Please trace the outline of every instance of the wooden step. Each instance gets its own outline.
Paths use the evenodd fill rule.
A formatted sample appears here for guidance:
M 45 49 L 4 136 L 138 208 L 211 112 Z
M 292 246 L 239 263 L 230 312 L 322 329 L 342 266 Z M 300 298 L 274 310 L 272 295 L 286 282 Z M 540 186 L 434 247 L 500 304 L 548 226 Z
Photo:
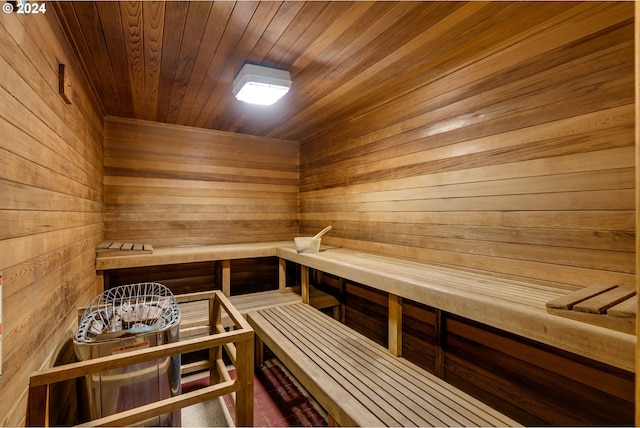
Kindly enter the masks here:
M 101 255 L 102 254 L 112 256 L 138 254 L 149 254 L 153 253 L 153 246 L 149 244 L 128 242 L 124 242 L 104 241 L 96 247 L 96 255 Z
M 234 296 L 229 297 L 232 305 L 243 315 L 250 311 L 297 303 L 301 302 L 300 287 L 287 287 L 283 293 L 278 290 L 273 290 Z M 208 301 L 197 301 L 180 304 L 181 316 L 180 328 L 181 334 L 181 339 L 200 336 L 208 334 L 209 329 L 208 324 Z M 321 309 L 339 306 L 339 301 L 330 295 L 313 288 L 311 290 L 311 305 L 317 308 Z M 223 315 L 222 322 L 223 326 L 227 327 L 231 327 L 231 320 L 227 317 Z
M 637 302 L 636 287 L 608 285 L 598 285 L 585 288 L 554 299 L 546 303 L 548 313 L 631 334 L 636 334 Z

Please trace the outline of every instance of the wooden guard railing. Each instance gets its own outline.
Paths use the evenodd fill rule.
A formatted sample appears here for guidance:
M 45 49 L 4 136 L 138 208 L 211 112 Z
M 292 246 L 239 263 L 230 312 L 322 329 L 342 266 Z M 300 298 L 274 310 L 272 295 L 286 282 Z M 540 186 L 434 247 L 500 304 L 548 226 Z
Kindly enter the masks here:
M 27 426 L 49 426 L 50 394 L 51 385 L 102 371 L 169 357 L 173 355 L 182 354 L 209 349 L 210 386 L 198 390 L 162 400 L 84 423 L 83 426 L 126 426 L 220 396 L 230 394 L 236 411 L 236 426 L 253 426 L 253 381 L 254 331 L 242 316 L 231 304 L 221 291 L 212 291 L 175 296 L 178 303 L 202 300 L 209 300 L 209 317 L 210 335 L 130 352 L 124 354 L 108 356 L 41 370 L 33 374 L 30 378 Z M 236 378 L 231 379 L 222 357 L 223 346 L 236 370 Z M 233 322 L 235 329 L 226 332 L 221 323 L 223 309 Z

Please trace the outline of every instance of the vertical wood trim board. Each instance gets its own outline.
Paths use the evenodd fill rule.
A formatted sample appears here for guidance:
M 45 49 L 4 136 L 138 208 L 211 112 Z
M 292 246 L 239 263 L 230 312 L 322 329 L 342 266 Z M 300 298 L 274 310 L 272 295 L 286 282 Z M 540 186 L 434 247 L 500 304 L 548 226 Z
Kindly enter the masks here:
M 451 63 L 424 73 L 422 84 L 418 75 L 411 75 L 413 89 L 395 94 L 393 86 L 378 95 L 382 101 L 356 117 L 326 127 L 325 131 L 301 141 L 300 233 L 309 234 L 331 223 L 334 229 L 323 238 L 323 243 L 524 277 L 530 280 L 551 281 L 575 288 L 599 284 L 635 284 L 636 173 L 634 139 L 634 93 L 633 4 L 629 2 L 601 3 L 569 7 L 562 13 L 548 13 L 555 4 L 539 4 L 536 25 L 512 33 L 507 41 L 496 36 L 493 46 L 472 38 L 459 51 L 451 51 Z M 398 50 L 398 69 L 403 64 Z
M 298 232 L 297 216 L 299 167 L 298 143 L 208 130 L 112 117 L 106 117 L 105 122 L 105 153 L 104 157 L 105 181 L 105 239 L 146 242 L 156 247 L 179 245 L 234 243 L 292 239 Z
M 102 164 L 103 114 L 59 25 L 54 11 L 48 8 L 47 13 L 34 15 L 0 14 L 0 174 L 0 270 L 3 274 L 2 344 L 3 364 L 0 380 L 0 426 L 24 426 L 26 416 L 29 375 L 36 370 L 67 362 L 72 358 L 68 345 L 76 325 L 77 307 L 84 305 L 96 294 L 95 246 L 103 240 L 103 169 Z M 67 417 L 75 415 L 75 386 L 59 385 L 55 390 L 51 425 L 75 424 Z M 72 86 L 68 105 L 59 93 L 59 64 L 64 64 Z
M 640 23 L 638 19 L 640 15 L 640 2 L 634 2 L 635 8 L 635 32 L 634 36 L 635 46 L 635 114 L 635 129 L 636 169 L 640 164 Z M 640 427 L 640 357 L 640 341 L 637 345 L 636 358 L 635 406 L 635 425 Z M 640 229 L 640 177 L 636 172 L 636 231 Z M 640 295 L 640 279 L 637 273 L 640 272 L 640 238 L 636 235 L 636 285 L 638 294 Z M 637 332 L 635 337 L 640 337 L 640 323 L 636 323 Z M 638 302 L 640 310 L 640 298 Z

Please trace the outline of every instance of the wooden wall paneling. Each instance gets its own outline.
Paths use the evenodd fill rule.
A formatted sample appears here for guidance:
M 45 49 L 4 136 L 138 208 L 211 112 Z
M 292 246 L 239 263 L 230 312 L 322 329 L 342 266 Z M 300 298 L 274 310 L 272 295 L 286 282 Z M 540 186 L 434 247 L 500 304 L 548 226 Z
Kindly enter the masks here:
M 252 52 L 263 36 L 281 7 L 282 2 L 259 2 L 252 13 L 250 21 L 246 25 L 252 30 L 243 32 L 229 52 L 222 50 L 218 60 L 223 62 L 225 66 L 219 66 L 220 74 L 211 76 L 215 86 L 203 105 L 195 122 L 196 126 L 211 128 L 210 122 L 224 113 L 228 109 L 230 104 L 239 104 L 233 97 L 225 97 L 229 90 L 229 85 L 223 83 L 232 82 L 242 66 L 244 62 L 260 63 L 262 58 L 248 57 L 246 52 Z M 218 48 L 222 49 L 226 46 L 221 44 Z M 227 103 L 220 101 L 227 99 Z
M 558 283 L 568 289 L 600 283 L 635 284 L 635 200 L 634 105 L 630 94 L 633 78 L 633 12 L 629 4 L 573 4 L 562 11 L 547 9 L 536 12 L 541 20 L 489 45 L 447 69 L 436 69 L 420 83 L 417 79 L 410 91 L 387 96 L 385 101 L 349 121 L 348 126 L 337 124 L 301 141 L 301 173 L 300 224 L 303 235 L 329 222 L 334 228 L 326 243 L 345 246 Z
M 185 27 L 192 30 L 183 34 L 179 42 L 179 50 L 175 64 L 170 60 L 165 61 L 164 54 L 161 75 L 160 95 L 157 120 L 161 122 L 175 123 L 175 119 L 180 105 L 175 101 L 183 98 L 194 64 L 201 40 L 212 40 L 203 37 L 205 27 L 212 6 L 211 2 L 190 2 L 182 4 L 188 7 L 186 18 L 184 18 Z M 164 33 L 168 38 L 175 32 L 168 29 Z M 168 17 L 176 16 L 174 11 L 165 15 Z M 171 39 L 171 44 L 177 45 L 177 40 Z M 170 50 L 173 60 L 173 53 L 177 46 Z M 168 75 L 174 78 L 163 77 Z M 168 50 L 164 46 L 162 50 Z
M 65 174 L 83 183 L 95 186 L 98 181 L 94 176 L 102 169 L 96 169 L 95 161 L 102 156 L 101 148 L 92 147 L 82 143 L 83 139 L 95 139 L 99 137 L 95 130 L 80 123 L 86 118 L 74 116 L 65 110 L 58 110 L 59 98 L 57 84 L 53 85 L 52 79 L 42 77 L 41 72 L 48 70 L 57 77 L 57 66 L 53 71 L 43 56 L 34 56 L 29 59 L 42 68 L 36 72 L 28 65 L 24 63 L 25 59 L 17 50 L 3 55 L 2 65 L 8 69 L 15 68 L 17 73 L 6 73 L 2 82 L 15 99 L 4 98 L 7 102 L 3 111 L 4 119 L 32 138 L 38 140 L 40 144 L 49 143 L 42 156 L 46 156 L 53 152 L 67 158 L 70 163 L 81 170 L 75 173 L 70 166 L 60 165 L 53 166 L 52 169 L 63 170 Z M 15 148 L 16 151 L 22 150 L 32 156 L 37 155 L 37 148 Z M 1 32 L 9 47 L 16 42 L 9 39 L 11 33 Z M 33 126 L 26 131 L 20 126 L 28 121 Z M 78 135 L 67 136 L 69 129 L 78 129 Z M 100 120 L 95 115 L 86 119 L 96 121 Z M 65 119 L 64 124 L 53 119 Z M 12 31 L 25 31 L 16 28 Z M 39 104 L 38 99 L 44 101 Z
M 402 355 L 409 360 L 432 373 L 437 374 L 436 367 L 437 363 L 436 352 L 436 339 L 437 335 L 436 326 L 437 321 L 434 309 L 405 299 L 403 301 L 403 322 Z
M 636 155 L 635 156 L 636 168 L 640 167 L 640 21 L 638 18 L 640 15 L 640 3 L 634 2 L 635 19 L 634 24 L 635 60 L 635 142 Z M 640 239 L 637 235 L 637 231 L 640 230 L 640 175 L 636 174 L 636 207 L 635 211 L 636 215 L 636 286 L 638 294 L 640 294 L 640 277 L 637 272 L 640 272 Z M 635 425 L 640 427 L 640 358 L 636 358 L 635 414 Z M 636 323 L 636 337 L 640 337 L 640 323 Z M 640 342 L 638 342 L 636 355 L 640 355 Z M 639 301 L 639 310 L 640 308 L 640 299 Z
M 334 150 L 337 145 L 348 150 L 350 145 L 338 144 L 342 141 L 360 138 L 360 145 L 371 142 L 362 138 L 362 130 L 383 129 L 387 134 L 405 132 L 423 124 L 425 120 L 421 115 L 430 113 L 430 121 L 439 118 L 444 131 L 448 133 L 478 121 L 487 122 L 483 114 L 466 115 L 451 118 L 453 107 L 460 106 L 470 107 L 469 102 L 487 92 L 491 94 L 499 94 L 526 77 L 536 80 L 535 75 L 542 72 L 550 73 L 554 67 L 566 68 L 566 64 L 578 58 L 615 46 L 622 33 L 628 42 L 632 15 L 628 6 L 614 5 L 571 5 L 566 3 L 557 5 L 569 9 L 567 13 L 560 13 L 551 6 L 536 9 L 546 15 L 546 20 L 538 16 L 531 31 L 524 31 L 527 27 L 522 24 L 522 20 L 514 19 L 508 26 L 515 25 L 516 34 L 505 39 L 497 38 L 483 48 L 470 42 L 471 50 L 459 49 L 452 52 L 443 39 L 436 43 L 428 37 L 443 37 L 439 31 L 426 32 L 412 44 L 400 48 L 393 59 L 398 62 L 395 66 L 402 68 L 405 63 L 421 63 L 415 60 L 416 52 L 429 51 L 430 46 L 439 45 L 448 52 L 467 55 L 457 63 L 435 68 L 431 61 L 417 72 L 415 84 L 398 92 L 385 87 L 386 97 L 379 97 L 383 102 L 381 108 L 369 108 L 368 114 L 351 119 L 348 126 L 334 127 L 330 130 L 323 128 L 324 135 L 340 136 L 317 150 Z M 545 96 L 545 92 L 533 87 L 524 92 L 539 98 Z M 375 124 L 375 117 L 384 117 L 385 126 L 375 125 L 367 127 L 367 122 Z M 364 80 L 362 93 L 381 90 L 381 86 L 373 85 L 368 90 Z M 590 46 L 580 46 L 580 39 L 588 40 Z M 514 103 L 524 100 L 513 92 Z M 462 20 L 459 25 L 464 28 L 470 24 Z M 311 160 L 317 158 L 309 152 L 307 158 Z M 323 138 L 323 133 L 311 138 Z M 377 68 L 390 64 L 376 64 Z M 475 111 L 468 107 L 464 112 Z M 404 117 L 394 117 L 396 112 Z M 363 95 L 363 103 L 369 101 Z M 359 78 L 366 79 L 364 72 Z M 468 8 L 480 6 L 469 4 Z M 442 120 L 448 118 L 449 125 Z M 626 24 L 620 30 L 620 23 Z
M 144 82 L 145 78 L 144 67 L 146 65 L 144 55 L 144 37 L 143 33 L 144 29 L 142 22 L 143 15 L 142 11 L 143 3 L 119 3 L 120 9 L 121 20 L 123 24 L 125 49 L 124 50 L 127 56 L 128 72 L 129 77 L 133 103 L 133 110 L 137 117 L 146 118 L 145 89 Z
M 77 36 L 75 39 L 84 41 L 84 43 L 77 43 L 76 47 L 83 52 L 90 52 L 91 47 L 98 46 L 102 49 L 108 49 L 109 47 L 104 38 L 101 28 L 101 20 L 95 3 L 88 7 L 80 9 L 75 9 L 71 3 L 67 4 L 61 4 L 56 7 L 68 10 L 70 14 L 75 16 L 76 20 L 69 20 L 68 23 Z M 114 75 L 115 71 L 108 57 L 97 55 L 89 55 L 93 63 L 90 71 L 98 74 L 96 74 L 104 84 L 106 89 L 101 95 L 105 97 L 105 101 L 112 103 L 119 102 L 119 93 Z
M 221 289 L 221 279 L 220 268 L 216 262 L 204 262 L 200 263 L 195 263 L 168 265 L 148 267 L 111 270 L 105 273 L 109 278 L 109 288 L 129 284 L 144 282 L 158 282 L 163 284 L 170 288 L 174 294 L 184 294 L 219 289 Z
M 125 32 L 122 31 L 122 19 L 120 9 L 120 4 L 117 2 L 96 2 L 95 6 L 98 12 L 102 29 L 102 33 L 108 42 L 104 42 L 108 55 L 108 65 L 112 70 L 115 82 L 115 86 L 117 90 L 116 94 L 109 95 L 117 95 L 119 105 L 123 115 L 133 114 L 133 98 L 129 74 L 129 64 L 127 60 L 126 52 Z M 92 55 L 88 58 L 99 60 L 99 55 Z
M 144 96 L 145 120 L 155 120 L 157 115 L 160 82 L 161 60 L 164 53 L 162 49 L 163 45 L 164 18 L 166 3 L 162 2 L 146 2 L 141 3 L 144 16 L 143 37 L 143 48 L 145 64 Z
M 105 158 L 105 226 L 107 239 L 140 241 L 157 246 L 250 242 L 292 239 L 298 231 L 297 211 L 298 143 L 146 122 L 109 118 L 106 123 Z M 186 140 L 191 141 L 187 148 L 182 142 Z
M 263 291 L 278 289 L 278 259 L 274 257 L 265 257 L 263 258 L 231 260 L 231 294 L 234 295 L 252 293 Z
M 515 276 L 522 277 L 529 281 L 537 281 L 545 283 L 553 283 L 555 287 L 564 288 L 569 290 L 599 283 L 608 283 L 626 285 L 631 285 L 634 280 L 634 276 L 630 274 L 624 274 L 608 271 L 604 271 L 551 264 L 544 262 L 532 262 L 515 259 L 497 259 L 491 256 L 487 256 L 459 253 L 417 250 L 400 244 L 382 244 L 378 242 L 346 239 L 337 239 L 331 242 L 356 250 L 371 251 L 403 257 L 428 260 L 432 262 L 480 269 L 500 275 Z
M 326 110 L 316 109 L 315 103 L 319 100 L 324 105 L 323 98 L 335 91 L 341 91 L 340 85 L 348 78 L 355 79 L 364 72 L 363 66 L 353 67 L 353 63 L 367 65 L 379 62 L 387 50 L 387 46 L 399 46 L 417 36 L 419 32 L 442 19 L 446 14 L 460 6 L 452 3 L 433 4 L 426 7 L 399 3 L 378 3 L 373 8 L 371 3 L 363 3 L 352 5 L 346 3 L 341 6 L 345 9 L 342 14 L 334 7 L 318 15 L 314 27 L 322 31 L 322 36 L 316 39 L 305 52 L 292 66 L 293 71 L 312 62 L 340 65 L 332 67 L 328 65 L 321 85 L 306 82 L 317 77 L 303 72 L 294 77 L 304 91 L 300 92 L 300 100 L 297 104 L 287 106 L 294 116 L 314 109 L 314 116 L 294 120 L 285 124 L 288 129 L 304 126 L 306 128 L 309 121 L 318 122 L 318 114 L 323 117 Z M 351 41 L 347 44 L 335 46 L 329 43 L 337 37 Z M 371 40 L 376 40 L 380 48 L 370 49 Z M 310 31 L 305 31 L 306 38 L 313 39 L 314 33 Z M 350 58 L 349 62 L 335 61 L 340 58 Z M 299 45 L 303 44 L 304 38 L 300 38 Z
M 78 20 L 78 16 L 72 6 L 72 3 L 61 2 L 51 3 L 52 8 L 56 13 L 65 29 L 66 34 L 68 34 L 74 51 L 81 57 L 86 58 L 92 58 L 91 52 L 93 47 L 88 46 L 81 24 Z M 99 76 L 107 84 L 106 88 L 115 89 L 115 86 L 110 86 L 113 82 L 113 77 L 102 74 L 106 71 L 110 71 L 110 67 L 106 70 L 98 70 L 93 59 L 90 61 L 81 61 L 80 66 L 86 76 Z M 99 94 L 101 98 L 106 99 L 116 100 L 115 96 L 116 92 L 107 90 Z M 91 10 L 81 14 L 89 16 L 89 22 L 96 22 Z M 100 38 L 90 39 L 100 44 L 97 46 L 108 46 Z M 99 35 L 99 32 L 91 31 L 91 36 Z M 97 87 L 92 82 L 88 84 L 93 88 Z
M 0 424 L 4 426 L 24 425 L 27 406 L 28 377 L 32 371 L 50 366 L 69 357 L 63 346 L 71 336 L 77 318 L 76 307 L 87 302 L 95 293 L 95 246 L 103 238 L 102 207 L 102 113 L 89 85 L 84 81 L 81 69 L 63 35 L 54 11 L 46 14 L 25 16 L 10 14 L 0 15 L 0 66 L 7 71 L 0 76 L 0 128 L 4 138 L 0 143 L 1 158 L 0 179 L 3 208 L 0 212 L 0 221 L 5 227 L 0 238 L 0 246 L 3 256 L 0 267 L 4 275 L 3 300 L 3 373 L 0 379 Z M 71 104 L 66 104 L 58 92 L 58 66 L 62 62 L 71 76 L 72 87 Z M 64 386 L 58 393 L 65 397 L 74 392 Z
M 435 184 L 454 184 L 456 179 L 466 181 L 493 177 L 497 179 L 514 177 L 517 161 L 532 167 L 520 170 L 519 177 L 529 177 L 543 174 L 540 162 L 547 157 L 553 157 L 548 173 L 578 172 L 583 163 L 594 164 L 591 151 L 599 144 L 608 157 L 615 157 L 619 151 L 615 148 L 629 148 L 631 139 L 628 131 L 633 128 L 633 106 L 627 105 L 567 119 L 562 119 L 521 129 L 503 131 L 490 136 L 460 136 L 459 140 L 447 141 L 456 137 L 456 130 L 444 134 L 440 132 L 424 135 L 424 129 L 386 137 L 383 130 L 366 136 L 382 143 L 386 140 L 396 143 L 391 147 L 382 146 L 385 150 L 373 150 L 375 146 L 359 148 L 334 155 L 330 159 L 354 170 L 353 174 L 367 180 L 354 184 L 376 186 L 381 190 L 395 188 L 408 180 L 422 180 L 432 175 Z M 321 189 L 316 189 L 310 179 L 335 186 L 343 185 L 344 181 L 335 181 L 343 177 L 331 177 L 331 169 L 326 163 L 312 162 L 307 163 L 305 158 L 301 190 L 322 194 Z M 374 173 L 381 174 L 380 169 L 387 173 L 383 182 Z M 369 162 L 356 162 L 354 157 L 366 157 Z M 420 165 L 419 171 L 411 171 L 411 165 Z M 578 164 L 566 162 L 573 155 Z M 348 194 L 354 193 L 359 187 L 347 190 Z M 549 156 L 543 154 L 544 143 Z M 385 154 L 393 156 L 386 160 Z
M 207 72 L 217 50 L 211 49 L 201 54 L 197 55 L 184 92 L 184 98 L 176 100 L 176 104 L 176 110 L 170 112 L 168 121 L 173 123 L 174 118 L 176 123 L 186 123 L 186 120 L 190 115 L 200 88 L 207 75 Z M 209 40 L 212 46 L 218 46 L 228 23 L 235 5 L 231 2 L 214 2 L 211 6 L 202 38 L 201 40 Z M 177 103 L 180 102 L 178 107 Z
M 446 339 L 446 380 L 479 396 L 495 407 L 519 416 L 518 420 L 525 424 L 580 425 L 612 425 L 633 423 L 633 374 L 609 367 L 503 333 L 454 317 L 448 319 Z
M 182 294 L 219 289 L 222 289 L 223 273 L 223 262 L 202 262 L 200 263 L 191 263 L 133 268 L 111 270 L 105 273 L 108 277 L 108 283 L 110 287 L 143 282 L 159 282 L 170 288 L 174 294 Z M 266 258 L 230 260 L 231 284 L 231 295 L 245 294 L 278 289 L 278 260 L 274 257 Z
M 343 296 L 345 308 L 345 318 L 344 323 L 355 330 L 375 341 L 383 346 L 387 347 L 388 339 L 388 298 L 387 294 L 363 285 L 345 281 L 345 291 Z
M 237 58 L 235 49 L 240 46 L 245 31 L 245 27 L 251 22 L 254 14 L 260 4 L 256 2 L 235 3 L 228 19 L 229 25 L 228 30 L 221 35 L 207 68 L 207 73 L 201 78 L 200 89 L 190 106 L 190 110 L 186 119 L 188 123 L 198 126 L 202 113 L 218 83 L 218 79 L 223 78 L 222 73 L 222 68 L 226 68 L 227 61 L 231 58 Z M 214 74 L 209 77 L 212 72 Z
M 321 291 L 334 297 L 339 301 L 342 301 L 343 296 L 344 292 L 344 279 L 318 270 L 312 270 L 313 277 L 312 284 Z

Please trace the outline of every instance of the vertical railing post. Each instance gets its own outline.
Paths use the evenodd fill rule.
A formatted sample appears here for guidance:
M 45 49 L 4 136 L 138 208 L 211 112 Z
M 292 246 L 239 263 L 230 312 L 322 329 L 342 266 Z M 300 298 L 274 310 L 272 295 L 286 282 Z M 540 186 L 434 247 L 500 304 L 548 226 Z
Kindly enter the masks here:
M 49 426 L 49 397 L 50 385 L 45 385 L 29 388 L 28 407 L 26 422 L 26 426 Z
M 254 358 L 254 335 L 252 334 L 250 338 L 245 340 L 239 341 L 236 345 L 236 378 L 239 384 L 239 389 L 236 393 L 236 426 L 253 426 L 253 414 L 254 376 L 253 372 Z
M 208 300 L 209 302 L 209 334 L 212 335 L 217 333 L 217 325 L 221 324 L 221 305 L 217 295 Z M 217 360 L 222 359 L 222 349 L 220 345 L 209 349 L 209 358 L 210 384 L 212 385 L 221 382 L 221 377 L 219 371 L 218 372 Z

